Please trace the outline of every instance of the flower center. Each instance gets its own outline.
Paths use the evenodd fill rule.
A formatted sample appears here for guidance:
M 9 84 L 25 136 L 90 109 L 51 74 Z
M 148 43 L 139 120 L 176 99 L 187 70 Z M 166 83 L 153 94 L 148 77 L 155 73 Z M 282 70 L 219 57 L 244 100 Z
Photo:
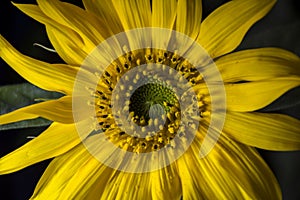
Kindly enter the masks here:
M 164 147 L 171 147 L 175 145 L 172 142 L 177 133 L 182 138 L 185 134 L 185 130 L 180 130 L 181 117 L 183 112 L 191 113 L 195 110 L 204 113 L 209 107 L 208 93 L 199 92 L 196 99 L 191 99 L 189 104 L 196 102 L 197 108 L 191 106 L 182 111 L 180 100 L 184 99 L 189 99 L 189 97 L 176 95 L 174 91 L 186 91 L 192 87 L 202 85 L 205 89 L 205 84 L 200 73 L 188 62 L 174 53 L 155 49 L 144 49 L 130 52 L 120 57 L 111 64 L 100 77 L 95 96 L 95 101 L 97 116 L 99 123 L 99 129 L 106 135 L 108 140 L 118 147 L 130 152 L 142 153 L 159 150 Z M 148 63 L 148 69 L 138 72 L 130 73 L 134 75 L 127 75 L 130 71 Z M 190 117 L 186 123 L 191 129 L 191 124 L 198 124 L 201 119 Z M 149 64 L 156 64 L 160 69 L 156 75 L 146 72 L 155 68 Z M 179 74 L 177 80 L 175 72 Z M 113 92 L 117 93 L 113 99 Z M 115 113 L 112 112 L 115 108 Z M 174 85 L 177 87 L 170 87 Z
M 155 120 L 156 119 L 160 120 L 165 114 L 165 112 L 169 112 L 171 108 L 176 102 L 176 96 L 172 90 L 162 84 L 158 83 L 149 83 L 144 85 L 143 85 L 136 90 L 130 98 L 129 110 L 131 113 L 136 123 L 141 126 L 149 125 L 149 120 L 151 119 Z

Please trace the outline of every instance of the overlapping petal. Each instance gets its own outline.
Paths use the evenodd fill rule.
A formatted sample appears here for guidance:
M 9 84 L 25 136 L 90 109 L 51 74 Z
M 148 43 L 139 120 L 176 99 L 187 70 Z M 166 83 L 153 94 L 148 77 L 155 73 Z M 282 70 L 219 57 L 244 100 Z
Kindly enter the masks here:
M 118 10 L 115 9 L 113 4 L 112 1 L 112 0 L 101 1 L 93 0 L 83 0 L 83 2 L 84 6 L 87 11 L 92 13 L 99 18 L 102 19 L 105 24 L 113 24 L 113 26 L 110 26 L 110 28 L 113 32 L 115 34 L 124 31 L 120 20 L 118 16 Z
M 152 199 L 151 192 L 151 188 L 149 184 L 150 178 L 150 174 L 148 173 L 144 173 L 136 174 L 132 173 L 116 172 L 112 177 L 110 181 L 106 183 L 105 189 L 100 199 L 102 200 L 111 199 L 115 199 L 120 200 L 141 199 L 150 200 Z M 127 183 L 134 183 L 134 185 L 130 184 Z
M 40 189 L 45 191 L 45 193 L 51 193 L 51 191 L 56 189 L 60 190 L 57 199 L 73 199 L 77 198 L 84 199 L 100 199 L 103 193 L 108 182 L 110 182 L 113 175 L 119 173 L 115 170 L 107 166 L 100 162 L 95 157 L 91 155 L 86 146 L 80 144 L 70 151 L 63 155 L 57 159 L 65 160 L 67 167 L 71 165 L 71 170 L 67 172 L 63 166 L 63 170 L 59 167 L 57 168 L 56 164 L 53 165 L 52 169 L 49 169 L 48 173 L 41 179 L 40 183 L 41 187 Z M 103 137 L 99 135 L 93 135 L 85 139 L 84 140 L 91 145 L 90 148 L 96 149 L 100 152 L 99 143 L 99 138 Z M 69 177 L 69 181 L 66 183 L 57 176 L 55 175 L 58 173 L 64 176 Z M 71 160 L 70 157 L 76 157 L 79 161 L 79 163 L 72 167 L 73 158 Z M 48 182 L 56 181 L 59 185 L 55 188 L 51 187 L 51 182 L 49 185 Z M 54 163 L 59 163 L 62 161 L 54 160 Z M 52 173 L 54 167 L 57 173 L 56 173 Z M 76 154 L 80 154 L 80 158 L 78 158 Z M 42 184 L 44 180 L 45 184 Z
M 46 28 L 47 34 L 50 40 L 56 51 L 63 60 L 67 63 L 73 65 L 80 66 L 89 53 L 96 47 L 92 46 L 88 47 L 84 43 L 82 46 L 80 43 L 80 38 L 75 39 L 77 38 L 76 37 L 75 33 L 71 30 L 67 28 L 59 26 L 55 27 L 47 24 Z
M 243 197 L 241 192 L 238 190 L 236 190 L 237 186 L 235 182 L 231 180 L 227 180 L 220 170 L 218 166 L 213 164 L 212 161 L 208 160 L 207 156 L 200 160 L 200 148 L 201 144 L 200 141 L 203 141 L 204 134 L 207 130 L 208 124 L 202 124 L 193 142 L 189 148 L 183 156 L 177 160 L 179 173 L 182 184 L 183 198 L 188 199 L 238 199 Z M 208 156 L 212 154 L 210 153 Z
M 81 37 L 85 43 L 96 46 L 106 38 L 112 35 L 112 31 L 108 28 L 104 29 L 102 28 L 105 24 L 98 18 L 82 9 L 74 5 L 56 0 L 47 1 L 41 0 L 37 0 L 38 5 L 42 12 L 50 18 L 54 20 L 58 23 L 68 27 L 72 29 L 78 33 Z
M 165 168 L 154 172 L 137 174 L 117 171 L 104 165 L 97 160 L 85 149 L 86 147 L 80 144 L 68 152 L 54 159 L 50 164 L 37 186 L 32 199 L 42 199 L 46 197 L 57 199 L 63 199 L 82 198 L 89 199 L 91 198 L 104 199 L 160 199 L 165 198 L 180 199 L 181 193 L 179 177 L 178 178 L 177 170 L 171 166 Z M 97 147 L 98 143 L 96 135 L 86 139 L 89 140 L 91 145 Z M 134 185 L 127 183 L 134 183 Z
M 174 163 L 164 168 L 151 172 L 150 177 L 151 175 L 151 183 L 152 199 L 160 200 L 161 199 L 171 199 L 178 200 L 180 199 L 182 195 L 182 191 L 180 178 L 178 174 L 178 171 L 176 163 Z
M 59 199 L 60 196 L 68 182 L 77 171 L 81 168 L 83 169 L 84 165 L 88 163 L 91 159 L 95 159 L 88 153 L 84 145 L 80 144 L 66 153 L 56 157 L 51 162 L 42 176 L 35 189 L 32 199 Z
M 68 182 L 65 186 L 64 190 L 60 194 L 59 199 L 63 200 L 66 199 L 74 199 L 78 198 L 83 199 L 100 199 L 100 198 L 107 183 L 115 172 L 115 170 L 104 165 L 90 155 L 90 158 L 86 159 L 86 162 L 82 164 L 83 165 L 72 173 L 74 173 Z M 86 154 L 90 154 L 87 151 Z
M 14 4 L 16 7 L 29 16 L 38 21 L 45 24 L 46 28 L 47 34 L 50 40 L 56 51 L 63 60 L 67 63 L 71 65 L 75 65 L 79 66 L 83 61 L 90 51 L 91 52 L 95 47 L 95 45 L 87 42 L 82 39 L 84 39 L 77 32 L 70 28 L 59 23 L 46 15 L 42 11 L 37 5 L 27 4 Z
M 201 145 L 199 138 L 195 139 L 189 150 L 178 160 L 178 167 L 183 186 L 183 199 L 257 199 L 279 199 L 281 195 L 280 189 L 275 177 L 261 157 L 255 149 L 235 142 L 224 135 L 222 135 L 213 150 L 204 158 L 200 159 L 199 154 L 199 149 Z

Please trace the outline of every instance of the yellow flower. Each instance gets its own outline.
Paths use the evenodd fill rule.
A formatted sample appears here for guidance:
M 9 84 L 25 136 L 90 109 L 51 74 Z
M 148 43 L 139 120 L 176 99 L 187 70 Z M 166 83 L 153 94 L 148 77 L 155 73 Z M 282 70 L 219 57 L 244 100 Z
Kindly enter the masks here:
M 32 199 L 181 199 L 270 199 L 281 199 L 281 191 L 273 174 L 254 147 L 283 151 L 300 149 L 300 121 L 286 115 L 254 112 L 269 104 L 290 89 L 300 85 L 299 57 L 287 51 L 276 48 L 260 48 L 231 53 L 240 43 L 250 27 L 270 10 L 274 4 L 274 0 L 239 0 L 231 1 L 221 6 L 201 22 L 202 10 L 201 1 L 168 0 L 170 1 L 150 0 L 123 0 L 103 1 L 83 0 L 85 10 L 57 0 L 37 0 L 38 5 L 15 4 L 20 10 L 45 25 L 50 40 L 56 51 L 67 64 L 49 64 L 23 55 L 15 49 L 1 36 L 0 41 L 0 56 L 16 71 L 31 83 L 45 90 L 61 92 L 66 95 L 61 98 L 31 105 L 0 116 L 0 124 L 42 117 L 53 121 L 50 127 L 37 137 L 18 149 L 0 159 L 0 174 L 11 173 L 48 158 L 54 158 L 43 175 L 35 189 Z M 191 45 L 202 46 L 213 60 L 215 64 L 201 60 L 204 70 L 202 75 L 191 60 L 186 59 L 188 55 L 177 54 L 182 50 L 174 51 L 159 48 L 125 49 L 145 42 L 145 27 L 163 28 L 160 33 L 174 33 L 165 31 L 175 30 L 176 39 L 181 38 L 180 32 L 197 42 L 174 45 Z M 173 89 L 167 86 L 172 80 L 162 78 L 164 68 L 160 64 L 167 65 L 184 77 L 187 83 L 178 78 L 178 87 L 184 88 L 190 84 L 195 94 L 199 116 L 187 116 L 193 122 L 199 122 L 198 129 L 194 124 L 180 132 L 180 122 L 191 109 L 183 109 Z M 157 152 L 165 146 L 175 149 L 181 148 L 181 144 L 171 141 L 179 135 L 179 142 L 189 138 L 190 129 L 195 131 L 193 139 L 184 153 L 175 159 L 169 154 L 160 155 L 164 163 L 155 170 L 149 170 L 143 163 L 159 165 L 155 160 L 134 161 L 121 156 L 110 149 L 108 143 L 118 147 L 121 152 L 132 153 L 137 156 Z M 226 117 L 223 129 L 211 126 L 214 116 L 213 99 L 217 95 L 212 88 L 223 88 L 226 93 Z M 112 36 L 130 30 L 137 30 L 135 37 L 126 32 L 130 46 L 112 46 L 95 54 L 101 58 L 86 59 L 96 47 Z M 148 126 L 159 126 L 159 134 L 141 137 L 120 130 L 118 116 L 123 124 L 127 116 L 123 115 L 126 109 L 130 113 L 129 118 L 143 131 Z M 147 70 L 154 69 L 151 64 L 161 67 L 162 73 L 142 81 L 145 85 L 138 88 L 130 95 L 118 93 L 113 97 L 114 90 L 129 91 L 141 80 L 140 75 L 147 74 Z M 104 61 L 105 50 L 110 49 L 127 53 L 116 58 L 109 66 L 99 67 L 95 61 Z M 200 158 L 201 146 L 206 140 L 205 133 L 211 129 L 221 135 L 208 135 L 208 141 L 212 142 L 213 148 Z M 208 82 L 209 77 L 216 74 L 205 75 L 215 65 L 222 76 L 224 84 Z M 86 88 L 85 92 L 91 90 L 94 101 L 88 102 L 75 85 Z M 156 38 L 157 46 L 168 43 L 164 36 L 153 34 L 150 39 Z M 137 71 L 135 76 L 126 78 L 125 74 L 147 63 L 145 70 Z M 118 111 L 113 115 L 112 97 L 120 103 Z M 90 124 L 91 117 L 98 122 L 97 127 Z M 85 115 L 90 107 L 95 114 L 91 116 Z M 193 58 L 202 58 L 203 54 L 192 54 Z M 123 97 L 130 96 L 129 102 L 122 102 Z M 114 167 L 123 165 L 129 167 L 124 170 Z M 88 82 L 93 80 L 98 77 L 94 86 Z M 193 47 L 182 51 L 193 52 Z M 169 69 L 167 75 L 172 75 L 173 71 Z M 107 163 L 105 159 L 112 161 L 117 163 Z M 156 33 L 156 29 L 146 29 Z M 137 174 L 131 169 L 140 170 Z M 165 124 L 159 123 L 165 120 Z

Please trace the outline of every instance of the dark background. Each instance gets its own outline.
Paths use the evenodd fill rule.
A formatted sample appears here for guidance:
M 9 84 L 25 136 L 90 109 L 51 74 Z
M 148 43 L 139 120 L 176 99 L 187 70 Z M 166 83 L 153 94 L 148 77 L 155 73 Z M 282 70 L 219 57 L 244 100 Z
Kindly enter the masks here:
M 274 8 L 266 17 L 251 28 L 238 49 L 242 49 L 271 46 L 284 48 L 293 52 L 300 56 L 300 6 L 298 0 L 279 0 Z M 62 61 L 57 54 L 46 51 L 38 47 L 34 47 L 32 43 L 39 43 L 51 48 L 51 44 L 47 38 L 44 26 L 24 14 L 11 4 L 10 0 L 2 0 L 0 3 L 0 17 L 1 21 L 0 28 L 0 34 L 6 38 L 14 47 L 26 55 L 45 61 L 52 63 L 58 63 Z M 297 200 L 300 199 L 300 151 L 292 152 L 273 152 L 261 150 L 261 154 L 268 163 L 278 179 L 281 186 L 284 198 L 288 200 L 293 199 Z M 31 195 L 37 182 L 50 161 L 48 160 L 29 167 L 16 173 L 0 176 L 0 199 L 15 200 L 19 200 L 28 199 Z M 0 157 L 14 150 L 30 140 L 25 137 L 39 135 L 46 127 L 21 129 L 6 131 L 0 131 Z M 300 119 L 300 89 L 299 87 L 289 92 L 263 111 L 284 113 L 291 115 Z M 27 82 L 11 69 L 4 61 L 0 59 L 0 86 Z M 204 17 L 226 1 L 224 0 L 203 0 Z M 35 3 L 35 1 L 29 0 L 15 0 L 14 3 Z M 77 5 L 82 6 L 78 1 Z M 76 0 L 67 2 L 76 2 Z

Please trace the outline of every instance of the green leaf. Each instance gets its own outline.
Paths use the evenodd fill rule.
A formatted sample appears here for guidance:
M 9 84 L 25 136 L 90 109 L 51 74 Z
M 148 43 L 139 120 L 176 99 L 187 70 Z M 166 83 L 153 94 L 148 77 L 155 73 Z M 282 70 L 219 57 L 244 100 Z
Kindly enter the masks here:
M 43 118 L 38 118 L 36 119 L 26 120 L 18 122 L 8 124 L 4 125 L 0 125 L 0 131 L 2 131 L 14 129 L 33 128 L 36 127 L 42 127 L 50 125 L 53 122 Z
M 60 98 L 62 94 L 55 92 L 51 92 L 43 90 L 33 85 L 26 83 L 22 84 L 3 86 L 0 87 L 0 114 L 7 113 L 22 107 L 26 106 L 43 101 Z M 19 122 L 3 125 L 0 126 L 0 131 L 4 130 L 17 129 L 35 127 L 47 126 L 52 122 L 42 118 L 36 118 L 38 119 L 27 120 Z

